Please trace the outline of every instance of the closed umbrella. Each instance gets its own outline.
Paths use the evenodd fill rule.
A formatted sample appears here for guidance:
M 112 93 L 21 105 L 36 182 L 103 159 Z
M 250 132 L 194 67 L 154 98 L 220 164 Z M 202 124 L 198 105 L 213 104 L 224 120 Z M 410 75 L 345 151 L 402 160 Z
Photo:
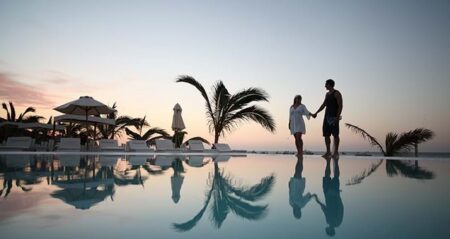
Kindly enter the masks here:
M 173 135 L 174 142 L 177 148 L 180 147 L 182 139 L 182 134 L 180 133 L 179 132 L 184 129 L 185 129 L 185 125 L 181 115 L 182 111 L 182 110 L 181 106 L 177 103 L 174 107 L 173 109 L 174 113 L 173 112 L 172 128 L 174 132 L 174 137 Z
M 172 128 L 175 132 L 180 131 L 184 129 L 185 129 L 185 125 L 181 115 L 182 111 L 182 110 L 181 106 L 177 103 L 174 107 L 173 109 L 174 111 L 172 123 Z

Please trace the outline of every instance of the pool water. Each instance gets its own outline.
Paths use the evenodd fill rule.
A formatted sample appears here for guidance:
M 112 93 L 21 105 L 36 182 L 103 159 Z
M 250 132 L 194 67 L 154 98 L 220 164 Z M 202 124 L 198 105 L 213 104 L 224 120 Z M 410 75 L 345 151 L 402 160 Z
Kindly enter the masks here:
M 450 161 L 426 159 L 412 160 L 388 160 L 383 158 L 342 156 L 337 160 L 333 159 L 327 160 L 314 155 L 301 158 L 291 155 L 266 155 L 250 154 L 244 157 L 219 156 L 215 157 L 156 155 L 138 155 L 117 156 L 105 155 L 0 155 L 0 238 L 228 238 L 450 238 Z

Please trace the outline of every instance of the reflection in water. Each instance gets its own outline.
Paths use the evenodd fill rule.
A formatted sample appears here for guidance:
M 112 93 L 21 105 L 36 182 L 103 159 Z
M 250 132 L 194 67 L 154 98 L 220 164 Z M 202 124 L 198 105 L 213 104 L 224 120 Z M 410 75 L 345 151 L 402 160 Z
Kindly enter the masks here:
M 294 218 L 300 219 L 302 215 L 301 211 L 310 201 L 313 196 L 309 192 L 303 196 L 305 190 L 306 180 L 302 175 L 303 169 L 303 156 L 297 156 L 297 163 L 295 168 L 295 172 L 294 176 L 290 178 L 289 185 L 289 204 L 292 206 Z
M 186 222 L 173 224 L 174 229 L 179 232 L 189 231 L 199 222 L 209 205 L 211 205 L 212 214 L 210 218 L 211 221 L 216 228 L 220 228 L 230 211 L 240 217 L 250 220 L 257 220 L 263 218 L 267 210 L 267 205 L 255 205 L 251 203 L 261 199 L 269 193 L 274 185 L 275 179 L 273 175 L 261 179 L 261 182 L 250 187 L 244 187 L 235 185 L 236 179 L 235 181 L 231 175 L 225 175 L 224 170 L 220 170 L 216 161 L 214 164 L 214 171 L 209 176 L 209 180 L 208 184 L 210 188 L 207 192 L 205 201 L 203 206 L 197 214 L 193 218 Z
M 54 179 L 53 184 L 62 189 L 52 193 L 51 196 L 57 198 L 78 209 L 88 209 L 110 197 L 112 201 L 115 192 L 114 181 L 114 174 L 111 167 L 102 167 L 99 169 L 96 167 L 95 158 L 89 158 L 86 156 L 77 156 L 78 160 L 71 155 L 65 155 L 58 158 L 62 166 L 66 167 L 66 175 Z M 77 167 L 74 162 L 79 162 Z
M 402 160 L 385 160 L 385 166 L 386 172 L 389 177 L 392 177 L 400 175 L 407 178 L 411 178 L 415 179 L 424 180 L 434 179 L 434 173 L 426 169 L 421 168 L 418 164 L 418 160 L 415 160 L 414 165 L 410 161 Z M 384 160 L 380 160 L 377 162 L 371 164 L 370 168 L 363 171 L 359 174 L 351 178 L 346 184 L 348 186 L 360 184 L 365 179 L 371 175 L 377 170 Z
M 404 177 L 418 179 L 433 179 L 434 177 L 434 173 L 425 169 L 421 168 L 418 164 L 412 165 L 409 161 L 393 160 L 386 160 L 386 171 L 388 175 L 388 176 L 392 177 L 393 176 L 400 175 Z
M 363 171 L 359 174 L 355 176 L 352 177 L 346 184 L 346 186 L 356 185 L 362 183 L 363 180 L 368 177 L 378 169 L 381 164 L 382 164 L 383 160 L 379 160 L 378 162 L 374 163 L 371 164 L 370 168 Z
M 184 180 L 184 176 L 181 174 L 186 172 L 183 166 L 182 160 L 178 157 L 172 161 L 173 174 L 171 177 L 171 179 L 172 199 L 174 203 L 178 203 L 180 199 L 181 195 L 180 194 L 181 188 Z
M 42 177 L 32 171 L 38 171 L 42 175 L 49 176 L 46 172 L 46 168 L 50 167 L 47 159 L 42 160 L 41 162 L 37 163 L 35 159 L 32 155 L 21 155 L 14 157 L 10 157 L 10 155 L 0 155 L 0 173 L 2 173 L 3 178 L 2 187 L 0 190 L 0 196 L 6 197 L 10 194 L 13 187 L 15 186 L 19 188 L 24 192 L 28 192 L 32 191 L 32 185 L 38 184 L 42 182 Z
M 328 236 L 335 236 L 335 228 L 340 226 L 343 220 L 344 212 L 344 208 L 340 193 L 340 183 L 339 178 L 340 174 L 339 163 L 339 158 L 333 158 L 333 164 L 334 168 L 333 172 L 334 174 L 332 179 L 331 174 L 330 164 L 331 158 L 327 158 L 325 171 L 323 179 L 323 190 L 325 199 L 325 203 L 323 203 L 319 200 L 317 196 L 315 197 L 316 201 L 320 206 L 325 216 L 328 227 L 325 229 Z

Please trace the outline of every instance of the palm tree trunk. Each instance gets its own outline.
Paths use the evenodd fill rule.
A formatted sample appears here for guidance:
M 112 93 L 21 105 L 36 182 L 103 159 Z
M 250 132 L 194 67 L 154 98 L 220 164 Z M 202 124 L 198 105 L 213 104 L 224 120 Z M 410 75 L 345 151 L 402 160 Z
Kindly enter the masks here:
M 220 133 L 216 131 L 215 132 L 214 143 L 217 144 L 220 136 Z

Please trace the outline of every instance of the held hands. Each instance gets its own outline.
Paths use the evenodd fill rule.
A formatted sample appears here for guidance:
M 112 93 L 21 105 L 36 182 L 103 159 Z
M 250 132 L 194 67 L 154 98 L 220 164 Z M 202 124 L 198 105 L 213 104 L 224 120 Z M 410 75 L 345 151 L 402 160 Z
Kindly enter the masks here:
M 315 119 L 317 117 L 317 113 L 313 113 L 315 114 L 310 114 L 310 116 L 311 116 Z

